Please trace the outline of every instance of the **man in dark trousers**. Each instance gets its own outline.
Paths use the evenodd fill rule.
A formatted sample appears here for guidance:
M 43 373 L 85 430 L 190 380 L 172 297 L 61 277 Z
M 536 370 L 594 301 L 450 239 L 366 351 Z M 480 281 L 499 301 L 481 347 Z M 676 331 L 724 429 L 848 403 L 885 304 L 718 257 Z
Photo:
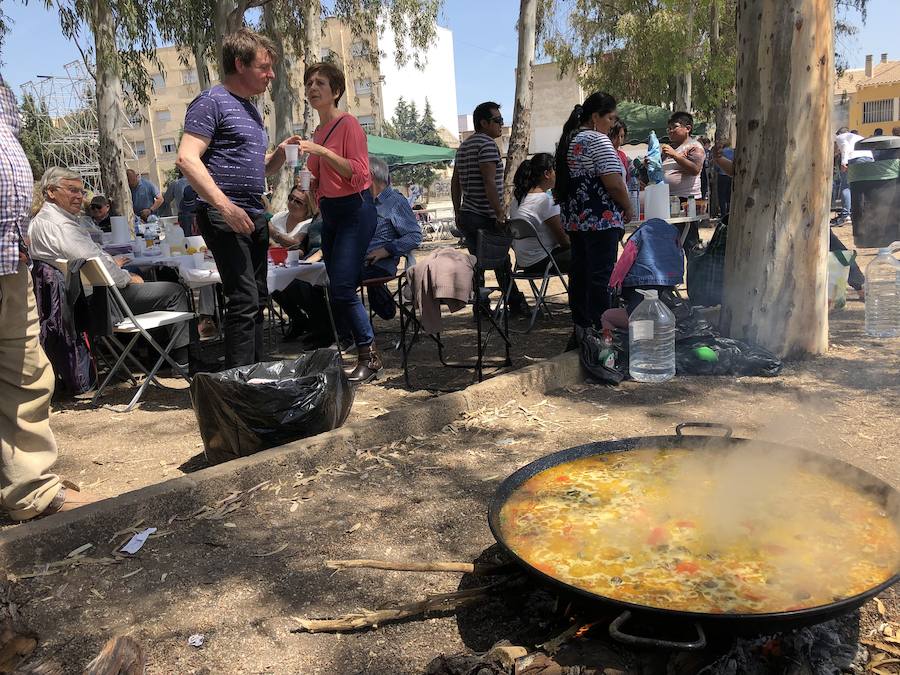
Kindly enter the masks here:
M 226 298 L 225 323 L 226 367 L 234 367 L 263 361 L 263 311 L 267 302 L 267 270 L 268 228 L 262 197 L 265 191 L 265 176 L 276 172 L 285 162 L 285 144 L 300 142 L 299 136 L 291 136 L 267 154 L 268 139 L 260 112 L 251 98 L 263 94 L 274 77 L 272 67 L 277 51 L 269 39 L 245 28 L 224 37 L 222 48 L 223 79 L 221 84 L 201 93 L 188 107 L 176 164 L 200 197 L 195 219 L 199 230 L 216 261 Z
M 465 238 L 469 252 L 475 256 L 477 230 L 485 230 L 495 233 L 505 231 L 507 218 L 503 205 L 503 164 L 495 139 L 502 135 L 503 121 L 498 104 L 493 102 L 483 102 L 476 107 L 473 114 L 474 133 L 461 144 L 457 151 L 451 183 L 451 194 L 457 227 Z M 523 294 L 514 283 L 509 298 L 510 312 L 524 316 L 530 316 L 530 310 Z M 510 281 L 511 267 L 508 257 L 505 265 L 494 271 L 500 286 L 505 289 Z

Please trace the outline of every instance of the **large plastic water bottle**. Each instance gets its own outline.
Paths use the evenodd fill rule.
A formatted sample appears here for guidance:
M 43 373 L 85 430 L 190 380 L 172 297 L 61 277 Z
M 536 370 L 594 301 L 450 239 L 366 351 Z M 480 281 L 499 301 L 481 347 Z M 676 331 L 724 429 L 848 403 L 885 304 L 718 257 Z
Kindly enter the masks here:
M 672 379 L 675 374 L 675 333 L 676 319 L 670 310 L 660 301 L 656 290 L 637 290 L 646 297 L 629 317 L 629 369 L 632 379 L 641 382 L 662 382 Z
M 900 242 L 895 242 L 889 247 L 881 248 L 876 256 L 869 264 L 866 269 L 865 296 L 865 332 L 871 336 L 883 338 L 900 336 L 900 262 L 892 254 L 900 248 Z

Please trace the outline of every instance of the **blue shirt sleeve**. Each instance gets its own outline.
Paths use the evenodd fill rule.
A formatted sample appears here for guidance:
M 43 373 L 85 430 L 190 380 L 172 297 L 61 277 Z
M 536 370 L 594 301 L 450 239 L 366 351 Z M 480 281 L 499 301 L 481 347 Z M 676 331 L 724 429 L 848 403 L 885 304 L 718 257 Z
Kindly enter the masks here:
M 184 131 L 205 138 L 212 139 L 219 122 L 219 111 L 215 99 L 205 91 L 192 101 L 187 108 L 184 124 Z
M 404 255 L 418 247 L 422 240 L 422 231 L 409 203 L 401 194 L 395 193 L 390 219 L 396 235 L 395 239 L 384 246 L 393 257 Z

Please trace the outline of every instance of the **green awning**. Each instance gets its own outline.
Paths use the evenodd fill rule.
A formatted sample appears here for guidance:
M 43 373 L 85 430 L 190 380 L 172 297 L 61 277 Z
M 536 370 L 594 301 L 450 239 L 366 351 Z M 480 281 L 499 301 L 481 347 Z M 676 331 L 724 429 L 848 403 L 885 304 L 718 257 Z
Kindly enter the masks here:
M 378 157 L 386 162 L 391 167 L 438 162 L 452 161 L 456 153 L 455 149 L 443 147 L 420 144 L 370 135 L 367 136 L 369 154 Z
M 666 125 L 672 111 L 659 107 L 625 101 L 618 104 L 617 109 L 619 118 L 623 120 L 628 128 L 626 142 L 630 144 L 638 144 L 647 142 L 651 130 L 655 131 L 660 142 L 668 142 Z M 706 136 L 707 127 L 705 123 L 698 123 L 693 127 L 692 136 Z

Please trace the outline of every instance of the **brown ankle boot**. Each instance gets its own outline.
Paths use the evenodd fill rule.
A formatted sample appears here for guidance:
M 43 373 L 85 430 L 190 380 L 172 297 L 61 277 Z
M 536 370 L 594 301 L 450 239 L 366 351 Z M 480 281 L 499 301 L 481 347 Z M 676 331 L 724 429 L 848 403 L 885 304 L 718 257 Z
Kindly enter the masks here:
M 374 341 L 368 345 L 358 347 L 358 362 L 356 366 L 348 376 L 349 381 L 354 384 L 362 384 L 367 382 L 374 378 L 378 371 L 382 369 L 383 364 Z

